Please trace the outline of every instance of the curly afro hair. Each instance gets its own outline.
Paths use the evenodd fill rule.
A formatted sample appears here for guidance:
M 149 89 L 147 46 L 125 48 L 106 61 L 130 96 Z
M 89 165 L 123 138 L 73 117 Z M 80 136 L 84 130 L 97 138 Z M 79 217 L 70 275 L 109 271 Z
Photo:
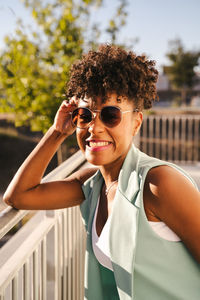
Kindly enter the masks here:
M 104 104 L 106 96 L 109 93 L 115 92 L 119 96 L 123 96 L 127 97 L 129 101 L 133 101 L 136 108 L 141 109 L 139 110 L 152 108 L 152 102 L 157 99 L 156 86 L 158 72 L 155 67 L 155 62 L 151 60 L 147 60 L 144 55 L 138 56 L 132 51 L 128 52 L 123 49 L 116 46 L 104 44 L 100 46 L 97 51 L 89 51 L 88 54 L 83 55 L 82 59 L 73 64 L 71 70 L 71 76 L 66 88 L 66 95 L 68 99 L 75 96 L 79 99 L 86 97 L 84 96 L 90 97 L 95 101 L 96 97 L 101 97 Z

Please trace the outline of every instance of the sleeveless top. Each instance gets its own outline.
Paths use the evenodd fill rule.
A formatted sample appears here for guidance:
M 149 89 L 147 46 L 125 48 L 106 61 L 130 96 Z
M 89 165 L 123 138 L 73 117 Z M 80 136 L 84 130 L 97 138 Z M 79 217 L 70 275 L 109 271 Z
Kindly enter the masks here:
M 145 179 L 148 172 L 151 168 L 161 165 L 170 165 L 179 170 L 186 176 L 188 175 L 177 166 L 148 156 L 140 151 L 132 145 L 125 159 L 119 175 L 117 188 L 110 221 L 109 240 L 110 255 L 113 272 L 102 266 L 97 260 L 94 254 L 92 244 L 92 224 L 98 199 L 103 182 L 103 178 L 99 170 L 93 177 L 86 181 L 82 187 L 85 195 L 85 200 L 80 207 L 87 234 L 87 243 L 85 259 L 85 299 L 94 300 L 100 300 L 115 299 L 128 300 L 132 299 L 141 300 L 145 299 L 162 300 L 185 300 L 189 299 L 196 300 L 200 300 L 200 265 L 192 256 L 181 241 L 177 242 L 168 241 L 158 236 L 152 229 L 146 217 L 143 204 L 143 191 Z
M 92 226 L 92 243 L 93 249 L 95 256 L 100 264 L 112 271 L 113 271 L 112 265 L 110 257 L 109 240 L 110 218 L 111 216 L 108 217 L 104 226 L 99 236 L 98 235 L 96 229 L 96 224 L 97 216 L 99 205 L 100 197 L 99 197 L 95 212 L 95 213 Z M 175 242 L 180 241 L 180 238 L 163 222 L 158 222 L 148 221 L 150 225 L 154 231 L 156 233 L 161 237 L 169 241 L 173 241 Z
M 110 217 L 110 215 L 108 218 L 101 232 L 100 236 L 97 235 L 96 228 L 96 221 L 99 203 L 99 199 L 98 202 L 95 212 L 95 214 L 92 227 L 92 243 L 93 249 L 95 256 L 99 262 L 100 263 L 105 267 L 112 271 L 113 271 L 112 265 L 110 257 L 109 240 Z

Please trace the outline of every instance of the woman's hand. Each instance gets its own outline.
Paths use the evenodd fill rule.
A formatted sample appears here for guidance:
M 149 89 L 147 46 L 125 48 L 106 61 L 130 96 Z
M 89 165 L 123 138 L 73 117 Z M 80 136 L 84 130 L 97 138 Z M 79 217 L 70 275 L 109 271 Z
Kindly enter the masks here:
M 77 107 L 77 103 L 78 101 L 73 98 L 72 98 L 68 104 L 67 100 L 64 100 L 58 110 L 55 117 L 53 127 L 59 132 L 63 134 L 72 135 L 75 130 L 76 127 L 73 124 L 71 120 L 71 114 L 73 110 Z

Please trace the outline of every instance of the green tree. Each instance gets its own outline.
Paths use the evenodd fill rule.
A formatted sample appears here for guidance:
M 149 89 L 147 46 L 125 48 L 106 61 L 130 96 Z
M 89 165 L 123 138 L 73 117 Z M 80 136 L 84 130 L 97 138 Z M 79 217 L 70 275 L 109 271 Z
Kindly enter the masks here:
M 169 79 L 172 84 L 173 87 L 181 92 L 181 99 L 183 103 L 187 103 L 186 102 L 187 93 L 190 92 L 195 83 L 197 79 L 195 69 L 199 64 L 200 52 L 198 51 L 186 51 L 181 41 L 179 39 L 170 42 L 170 51 L 166 54 L 171 64 L 168 66 L 164 68 L 164 72 L 168 75 Z
M 5 41 L 6 45 L 0 57 L 0 112 L 13 112 L 15 115 L 15 122 L 16 126 L 29 125 L 33 131 L 46 131 L 52 123 L 57 109 L 62 100 L 66 82 L 68 80 L 70 67 L 74 60 L 78 59 L 88 47 L 96 47 L 98 43 L 98 38 L 101 32 L 97 24 L 90 24 L 90 11 L 93 6 L 101 7 L 104 0 L 46 0 L 42 1 L 38 0 L 23 0 L 25 6 L 30 10 L 35 21 L 39 28 L 36 32 L 30 28 L 28 32 L 23 23 L 19 20 L 14 38 L 6 37 Z M 125 0 L 119 0 L 118 14 L 121 10 L 121 15 L 118 19 L 124 19 L 119 25 L 125 24 L 125 15 L 124 13 L 126 5 Z M 106 29 L 111 38 L 110 42 L 116 42 L 119 30 L 115 25 L 115 29 L 108 31 L 112 24 L 110 23 Z

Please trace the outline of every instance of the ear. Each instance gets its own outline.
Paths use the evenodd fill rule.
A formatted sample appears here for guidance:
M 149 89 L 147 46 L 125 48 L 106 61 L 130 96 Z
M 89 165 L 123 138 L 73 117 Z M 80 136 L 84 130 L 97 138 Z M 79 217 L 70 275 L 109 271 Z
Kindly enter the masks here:
M 141 112 L 136 112 L 134 118 L 133 134 L 134 137 L 138 132 L 141 126 L 143 119 L 143 113 Z

